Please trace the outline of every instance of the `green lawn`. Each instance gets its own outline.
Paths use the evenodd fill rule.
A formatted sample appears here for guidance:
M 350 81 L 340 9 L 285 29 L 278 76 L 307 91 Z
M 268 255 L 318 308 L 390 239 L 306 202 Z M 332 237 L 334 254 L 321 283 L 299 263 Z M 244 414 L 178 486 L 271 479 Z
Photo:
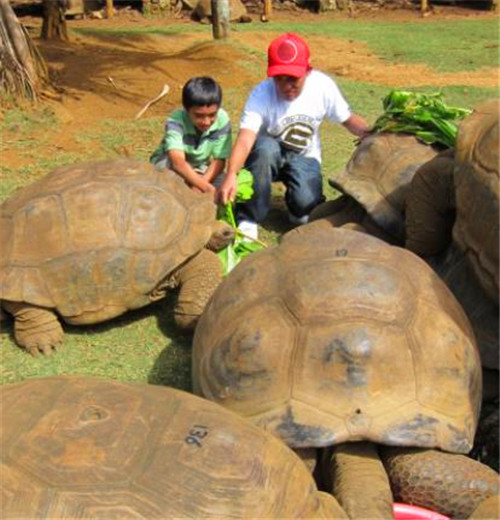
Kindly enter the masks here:
M 493 18 L 474 20 L 433 20 L 426 23 L 418 22 L 407 22 L 389 23 L 378 21 L 345 20 L 323 21 L 319 19 L 313 22 L 303 23 L 240 24 L 232 27 L 239 32 L 271 31 L 278 32 L 292 31 L 305 35 L 321 35 L 366 43 L 374 53 L 390 61 L 397 63 L 424 63 L 437 70 L 445 72 L 472 70 L 482 67 L 493 67 L 498 65 L 498 46 L 500 27 L 497 20 Z M 77 32 L 99 35 L 125 35 L 132 37 L 146 34 L 169 35 L 181 34 L 185 32 L 211 33 L 210 26 L 195 24 L 149 28 L 145 27 L 108 29 L 80 28 Z
M 13 344 L 11 321 L 2 321 L 0 382 L 4 384 L 32 377 L 60 374 L 88 374 L 121 380 L 165 384 L 185 389 L 190 389 L 190 337 L 179 334 L 173 323 L 171 309 L 175 294 L 163 301 L 103 324 L 87 327 L 65 327 L 66 332 L 64 349 L 49 357 L 32 358 Z M 238 31 L 252 30 L 295 31 L 305 34 L 324 34 L 367 43 L 371 50 L 391 62 L 422 62 L 439 71 L 463 71 L 498 65 L 498 23 L 492 19 L 487 20 L 433 21 L 429 23 L 368 23 L 355 20 L 301 24 L 238 25 Z M 14 150 L 27 160 L 27 165 L 15 171 L 2 166 L 0 199 L 4 199 L 18 188 L 31 182 L 54 167 L 84 159 L 116 156 L 116 147 L 127 147 L 136 157 L 146 159 L 151 151 L 150 142 L 156 142 L 162 131 L 163 117 L 149 118 L 137 121 L 119 122 L 121 131 L 116 133 L 117 121 L 103 120 L 96 132 L 82 129 L 77 139 L 82 149 L 75 154 L 62 154 L 52 158 L 41 158 L 38 153 L 54 128 L 54 115 L 44 107 L 27 111 L 14 109 L 6 113 L 0 124 L 0 151 Z M 354 109 L 372 122 L 380 113 L 382 99 L 390 88 L 378 85 L 339 79 L 338 83 Z M 339 127 L 325 123 L 322 129 L 325 179 L 343 167 L 353 150 L 353 137 Z M 441 88 L 447 102 L 452 105 L 471 107 L 483 100 L 498 94 L 497 89 L 453 86 Z M 225 105 L 236 122 L 247 93 L 235 91 L 225 92 Z M 174 31 L 210 31 L 209 27 L 193 24 L 153 30 L 159 36 Z M 287 223 L 279 220 L 262 234 L 270 242 L 274 242 L 280 232 L 287 229 Z M 153 31 L 143 29 L 127 32 L 130 39 Z M 37 138 L 31 137 L 34 124 L 37 128 Z M 423 88 L 419 91 L 435 91 L 435 88 Z M 333 197 L 334 193 L 327 187 L 328 196 Z

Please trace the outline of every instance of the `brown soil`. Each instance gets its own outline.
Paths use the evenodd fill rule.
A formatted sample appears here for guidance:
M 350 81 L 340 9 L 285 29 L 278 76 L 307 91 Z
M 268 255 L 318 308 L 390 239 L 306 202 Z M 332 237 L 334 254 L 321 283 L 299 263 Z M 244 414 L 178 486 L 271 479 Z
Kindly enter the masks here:
M 180 88 L 188 78 L 195 75 L 208 74 L 217 78 L 225 91 L 239 88 L 245 93 L 263 77 L 265 51 L 269 40 L 278 34 L 270 29 L 264 38 L 262 33 L 238 32 L 238 25 L 233 23 L 230 41 L 214 41 L 209 34 L 147 36 L 130 38 L 113 36 L 76 36 L 68 43 L 36 41 L 51 69 L 53 79 L 60 92 L 50 101 L 58 117 L 58 132 L 41 153 L 50 154 L 59 151 L 69 152 L 79 150 L 73 135 L 83 127 L 90 128 L 104 118 L 130 120 L 144 104 L 158 94 L 166 82 L 170 87 L 169 94 L 146 112 L 148 117 L 163 115 L 178 105 Z M 391 86 L 452 85 L 498 86 L 498 69 L 486 69 L 461 73 L 440 73 L 419 64 L 396 65 L 385 62 L 371 52 L 365 45 L 340 39 L 315 36 L 308 38 L 315 67 L 338 76 Z M 356 13 L 352 16 L 371 19 L 374 23 L 393 20 L 431 23 L 436 19 L 492 17 L 493 13 L 445 6 L 435 9 L 430 16 L 422 18 L 417 9 L 379 10 L 371 9 Z M 147 27 L 165 25 L 164 18 L 149 19 L 132 10 L 121 10 L 111 20 L 70 20 L 69 27 Z M 308 11 L 274 11 L 273 20 L 317 19 L 317 15 Z M 23 163 L 16 152 L 3 150 L 2 160 L 5 166 L 15 168 Z M 21 18 L 34 34 L 38 34 L 41 20 L 37 18 Z M 187 24 L 192 22 L 184 18 L 174 20 L 168 19 L 168 23 Z M 333 13 L 320 15 L 339 18 L 346 15 Z M 253 24 L 261 24 L 257 15 L 253 15 Z

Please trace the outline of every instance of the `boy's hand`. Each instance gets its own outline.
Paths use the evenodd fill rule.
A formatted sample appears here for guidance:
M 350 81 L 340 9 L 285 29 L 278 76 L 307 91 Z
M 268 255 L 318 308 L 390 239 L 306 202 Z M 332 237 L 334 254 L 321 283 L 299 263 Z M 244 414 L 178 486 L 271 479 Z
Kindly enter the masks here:
M 211 194 L 214 204 L 217 204 L 218 194 L 216 189 L 211 183 L 206 181 L 203 177 L 198 177 L 196 185 L 191 185 L 191 189 L 199 193 L 207 193 Z
M 218 191 L 219 200 L 221 204 L 225 205 L 229 202 L 233 202 L 235 198 L 237 189 L 237 180 L 236 175 L 232 174 L 227 174 Z
M 199 176 L 200 177 L 196 180 L 196 184 L 191 185 L 192 190 L 201 193 L 213 193 L 215 197 L 216 188 L 211 184 L 212 183 L 206 181 L 203 177 Z

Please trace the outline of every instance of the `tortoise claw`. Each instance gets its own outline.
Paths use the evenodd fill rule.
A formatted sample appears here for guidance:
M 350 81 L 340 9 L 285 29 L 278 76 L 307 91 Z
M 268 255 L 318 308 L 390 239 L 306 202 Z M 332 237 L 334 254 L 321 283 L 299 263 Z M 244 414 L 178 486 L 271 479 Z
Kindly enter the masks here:
M 35 346 L 27 348 L 28 353 L 32 356 L 36 358 L 39 356 L 39 352 L 37 347 Z
M 53 344 L 47 343 L 35 344 L 25 348 L 33 357 L 37 357 L 41 354 L 48 356 L 52 355 L 54 352 L 62 347 L 62 342 L 58 342 Z
M 39 348 L 44 355 L 49 356 L 52 354 L 53 350 L 52 346 L 48 344 L 45 344 L 39 347 Z

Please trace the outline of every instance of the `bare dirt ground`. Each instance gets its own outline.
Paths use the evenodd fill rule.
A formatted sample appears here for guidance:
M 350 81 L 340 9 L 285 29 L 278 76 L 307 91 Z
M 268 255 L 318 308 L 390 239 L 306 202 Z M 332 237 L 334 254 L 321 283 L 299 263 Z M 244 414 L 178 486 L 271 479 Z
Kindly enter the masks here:
M 79 146 L 74 139 L 75 132 L 83 128 L 90 128 L 103 119 L 131 119 L 146 102 L 157 95 L 166 82 L 171 88 L 169 95 L 148 111 L 148 116 L 164 115 L 179 104 L 179 89 L 189 77 L 202 74 L 210 74 L 219 80 L 224 90 L 241 89 L 246 93 L 263 76 L 265 51 L 269 40 L 279 33 L 272 31 L 272 23 L 264 39 L 261 32 L 238 32 L 238 24 L 232 24 L 231 39 L 227 41 L 213 41 L 209 31 L 204 34 L 145 36 L 130 38 L 114 36 L 102 37 L 74 35 L 69 43 L 36 41 L 50 68 L 53 80 L 59 92 L 50 103 L 58 117 L 58 130 L 41 153 L 72 152 Z M 313 66 L 341 77 L 392 86 L 453 85 L 498 86 L 498 69 L 486 69 L 462 73 L 439 73 L 423 65 L 413 64 L 396 65 L 385 62 L 371 52 L 367 46 L 342 39 L 314 36 L 308 38 L 313 58 Z M 451 6 L 434 7 L 430 16 L 422 18 L 417 8 L 411 9 L 362 10 L 350 15 L 374 23 L 392 21 L 430 23 L 434 20 L 468 18 L 493 17 L 494 13 Z M 155 27 L 173 24 L 195 24 L 185 17 L 171 19 L 143 17 L 137 10 L 118 10 L 110 20 L 69 20 L 69 28 L 95 27 Z M 317 20 L 319 15 L 301 10 L 282 10 L 273 12 L 273 21 L 294 21 Z M 23 159 L 14 151 L 6 149 L 2 158 L 5 166 L 15 168 L 23 165 Z M 42 19 L 34 17 L 22 17 L 21 21 L 33 35 L 38 35 Z M 338 19 L 349 15 L 336 13 L 320 15 L 322 20 L 330 16 Z M 253 24 L 260 24 L 258 15 L 252 15 Z

